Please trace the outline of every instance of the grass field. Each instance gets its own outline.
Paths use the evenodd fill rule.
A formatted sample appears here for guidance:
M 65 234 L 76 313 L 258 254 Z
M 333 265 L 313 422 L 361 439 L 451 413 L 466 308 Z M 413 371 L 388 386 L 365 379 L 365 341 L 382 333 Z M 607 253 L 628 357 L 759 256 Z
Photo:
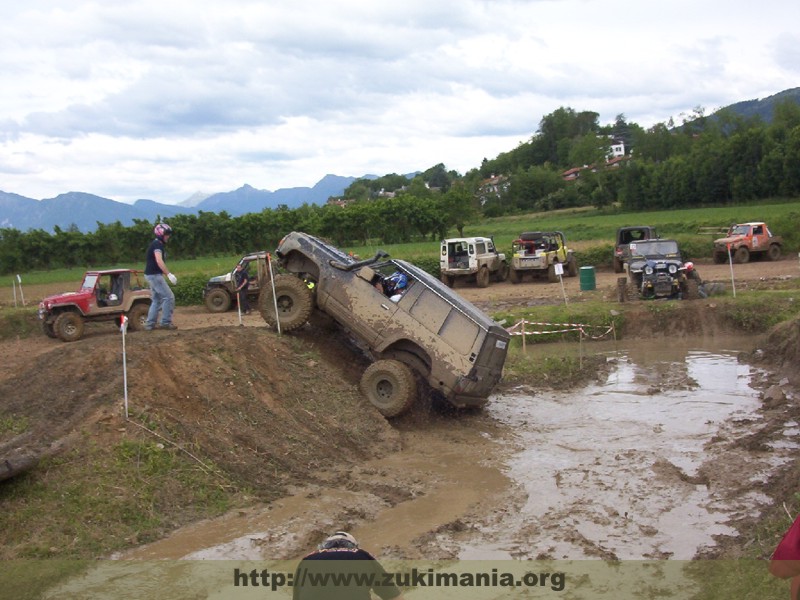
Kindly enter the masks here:
M 723 228 L 733 222 L 766 221 L 774 234 L 784 236 L 784 253 L 797 253 L 800 249 L 800 198 L 786 201 L 753 205 L 630 213 L 580 208 L 500 217 L 486 220 L 479 224 L 471 224 L 464 228 L 465 236 L 492 236 L 500 252 L 510 252 L 512 242 L 522 231 L 541 230 L 555 230 L 564 232 L 568 245 L 574 247 L 579 254 L 579 263 L 583 265 L 607 266 L 611 260 L 610 250 L 613 245 L 617 227 L 633 225 L 649 225 L 657 227 L 660 237 L 677 239 L 687 258 L 697 259 L 711 257 L 714 235 L 702 232 L 701 228 Z M 438 260 L 439 239 L 397 245 L 377 243 L 343 248 L 364 257 L 372 256 L 379 249 L 389 252 L 392 257 L 405 259 L 425 265 Z M 171 270 L 183 276 L 209 276 L 221 274 L 231 270 L 242 254 L 217 256 L 186 260 L 168 260 Z M 38 271 L 20 274 L 23 284 L 73 283 L 77 286 L 84 272 L 84 267 L 47 271 Z M 141 264 L 92 265 L 97 268 L 114 268 L 119 267 L 143 269 L 144 249 Z M 0 277 L 0 287 L 12 287 L 12 275 Z M 447 236 L 456 237 L 458 232 L 451 230 Z M 242 252 L 254 250 L 250 247 Z

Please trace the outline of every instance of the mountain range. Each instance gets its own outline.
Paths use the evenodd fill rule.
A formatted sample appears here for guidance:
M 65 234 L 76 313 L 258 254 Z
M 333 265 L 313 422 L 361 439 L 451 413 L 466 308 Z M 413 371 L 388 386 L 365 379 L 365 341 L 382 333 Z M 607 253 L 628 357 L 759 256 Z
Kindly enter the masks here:
M 118 221 L 127 227 L 137 219 L 153 222 L 157 218 L 168 218 L 177 214 L 194 214 L 198 212 L 226 212 L 233 217 L 283 205 L 294 209 L 304 204 L 324 204 L 330 197 L 341 196 L 346 188 L 359 178 L 328 174 L 312 187 L 281 188 L 275 191 L 260 190 L 246 184 L 236 190 L 205 196 L 197 194 L 177 206 L 141 198 L 131 205 L 83 192 L 68 192 L 49 199 L 38 200 L 0 190 L 0 228 L 13 228 L 23 232 L 32 229 L 52 231 L 56 226 L 64 230 L 74 226 L 83 232 L 93 231 L 99 223 L 109 224 Z M 713 116 L 724 109 L 747 119 L 757 117 L 768 123 L 771 121 L 775 104 L 788 99 L 800 103 L 800 87 L 786 90 L 763 99 L 738 102 L 715 112 Z M 377 175 L 366 175 L 360 178 L 375 179 Z
M 118 221 L 125 226 L 132 225 L 135 218 L 152 222 L 158 218 L 166 219 L 177 214 L 195 214 L 199 212 L 226 212 L 234 217 L 284 205 L 290 208 L 296 208 L 305 204 L 323 204 L 332 196 L 341 196 L 346 188 L 359 178 L 333 175 L 328 174 L 312 187 L 281 188 L 275 191 L 259 190 L 247 184 L 233 191 L 214 194 L 203 198 L 198 202 L 195 197 L 180 205 L 166 204 L 147 199 L 139 199 L 131 205 L 83 192 L 68 192 L 49 199 L 38 200 L 11 193 L 0 191 L 0 228 L 12 228 L 22 231 L 37 229 L 51 231 L 57 226 L 63 230 L 74 226 L 83 232 L 94 231 L 98 223 L 109 224 Z M 361 178 L 375 179 L 376 175 L 366 175 Z

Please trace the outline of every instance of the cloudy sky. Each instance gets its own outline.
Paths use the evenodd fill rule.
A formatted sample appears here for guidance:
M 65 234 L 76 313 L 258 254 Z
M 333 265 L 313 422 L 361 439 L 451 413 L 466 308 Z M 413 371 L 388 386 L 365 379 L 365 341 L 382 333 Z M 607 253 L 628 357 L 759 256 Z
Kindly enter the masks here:
M 297 0 L 279 3 L 268 0 L 130 0 L 126 1 L 28 0 L 0 4 L 0 190 L 39 199 L 79 190 L 128 203 L 142 197 L 175 204 L 198 192 L 231 191 L 246 183 L 263 190 L 313 185 L 327 173 L 352 176 L 420 171 L 439 163 L 462 173 L 532 137 L 542 117 L 562 106 L 599 112 L 601 125 L 613 122 L 618 113 L 645 127 L 688 114 L 699 105 L 709 112 L 737 101 L 762 98 L 800 84 L 800 3 L 795 0 L 704 0 L 462 0 L 456 3 L 432 0 Z

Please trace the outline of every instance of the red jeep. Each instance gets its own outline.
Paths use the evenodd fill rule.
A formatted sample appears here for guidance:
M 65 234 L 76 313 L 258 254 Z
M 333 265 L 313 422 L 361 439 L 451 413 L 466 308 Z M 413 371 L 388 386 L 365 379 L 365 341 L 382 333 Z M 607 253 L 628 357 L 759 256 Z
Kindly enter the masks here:
M 143 272 L 128 269 L 86 271 L 80 288 L 75 292 L 68 292 L 47 297 L 40 302 L 38 313 L 44 333 L 49 337 L 68 342 L 79 340 L 83 336 L 85 322 L 105 321 L 119 323 L 121 315 L 128 315 L 130 330 L 143 330 L 151 302 L 150 290 L 143 284 Z
M 769 260 L 774 261 L 780 259 L 783 241 L 780 236 L 773 235 L 764 222 L 750 222 L 732 225 L 729 229 L 726 237 L 714 240 L 714 263 L 721 264 L 727 262 L 730 254 L 734 263 L 746 263 L 750 261 L 751 257 L 764 256 Z

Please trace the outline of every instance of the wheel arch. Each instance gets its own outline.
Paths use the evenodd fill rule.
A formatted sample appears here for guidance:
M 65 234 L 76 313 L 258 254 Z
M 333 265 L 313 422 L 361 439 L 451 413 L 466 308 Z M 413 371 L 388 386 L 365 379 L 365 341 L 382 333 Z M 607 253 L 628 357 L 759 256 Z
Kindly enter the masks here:
M 379 359 L 393 359 L 404 363 L 421 376 L 427 378 L 431 371 L 432 365 L 432 360 L 428 352 L 416 343 L 407 339 L 399 339 L 392 342 L 377 352 Z
M 281 263 L 286 270 L 296 274 L 305 273 L 312 277 L 313 280 L 318 282 L 320 279 L 320 267 L 316 262 L 301 252 L 296 250 L 292 250 L 281 259 Z

